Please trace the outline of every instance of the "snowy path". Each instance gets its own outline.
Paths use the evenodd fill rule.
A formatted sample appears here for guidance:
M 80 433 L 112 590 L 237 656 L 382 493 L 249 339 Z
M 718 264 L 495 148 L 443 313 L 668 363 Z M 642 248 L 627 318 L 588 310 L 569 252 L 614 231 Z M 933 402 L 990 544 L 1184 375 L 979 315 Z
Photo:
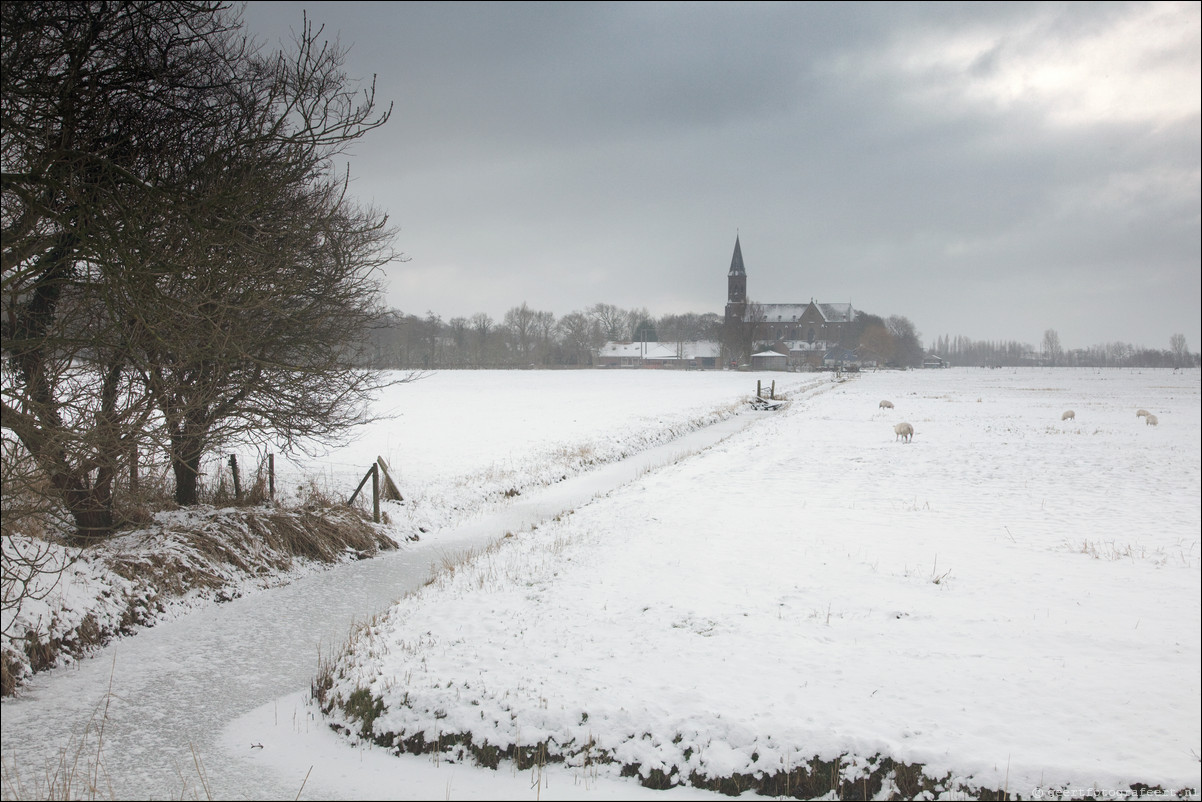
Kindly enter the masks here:
M 251 594 L 225 604 L 204 608 L 112 644 L 93 659 L 36 677 L 19 697 L 4 702 L 3 730 L 6 794 L 45 785 L 44 777 L 63 761 L 94 760 L 98 750 L 95 729 L 103 722 L 103 772 L 99 796 L 132 799 L 205 796 L 195 765 L 199 758 L 212 798 L 295 798 L 301 778 L 279 777 L 228 757 L 219 739 L 225 725 L 250 711 L 308 688 L 320 653 L 344 641 L 354 622 L 365 619 L 424 582 L 445 553 L 474 548 L 577 507 L 652 470 L 721 441 L 770 413 L 746 413 L 520 498 L 503 509 L 391 554 L 311 575 L 285 587 Z

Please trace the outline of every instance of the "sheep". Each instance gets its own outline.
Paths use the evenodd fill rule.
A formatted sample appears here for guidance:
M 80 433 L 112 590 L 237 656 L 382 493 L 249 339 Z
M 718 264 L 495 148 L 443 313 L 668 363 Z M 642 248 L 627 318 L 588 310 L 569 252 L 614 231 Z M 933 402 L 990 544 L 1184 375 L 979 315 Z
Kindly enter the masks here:
M 913 427 L 910 423 L 904 422 L 895 425 L 894 429 L 897 436 L 895 439 L 900 438 L 905 442 L 909 442 L 912 438 L 914 431 Z
M 1136 413 L 1137 417 L 1148 417 L 1151 413 L 1145 409 L 1140 408 Z
M 1146 425 L 1150 425 L 1154 426 L 1158 425 L 1158 418 L 1150 413 L 1145 416 Z
M 1062 415 L 1062 421 L 1071 420 L 1075 420 L 1075 412 L 1072 410 L 1066 410 Z
M 879 409 L 893 409 L 894 407 L 893 403 L 887 400 L 882 400 L 879 405 Z

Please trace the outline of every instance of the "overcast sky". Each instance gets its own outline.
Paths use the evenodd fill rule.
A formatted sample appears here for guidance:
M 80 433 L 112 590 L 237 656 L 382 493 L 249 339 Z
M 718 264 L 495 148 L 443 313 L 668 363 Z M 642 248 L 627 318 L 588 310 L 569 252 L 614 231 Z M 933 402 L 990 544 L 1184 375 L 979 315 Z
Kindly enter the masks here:
M 347 72 L 368 82 L 376 74 L 378 99 L 395 104 L 391 121 L 356 146 L 349 161 L 355 195 L 389 212 L 405 262 L 388 267 L 389 303 L 405 312 L 451 319 L 485 312 L 497 320 L 521 303 L 562 316 L 600 302 L 663 313 L 722 312 L 736 231 L 741 241 L 752 302 L 850 302 L 858 311 L 909 317 L 928 344 L 941 334 L 1038 344 L 1051 327 L 1068 349 L 1115 341 L 1166 349 L 1173 333 L 1184 333 L 1192 350 L 1202 347 L 1200 109 L 1202 3 L 512 3 L 249 2 L 243 15 L 249 32 L 276 48 L 301 26 L 303 12 L 349 49 Z

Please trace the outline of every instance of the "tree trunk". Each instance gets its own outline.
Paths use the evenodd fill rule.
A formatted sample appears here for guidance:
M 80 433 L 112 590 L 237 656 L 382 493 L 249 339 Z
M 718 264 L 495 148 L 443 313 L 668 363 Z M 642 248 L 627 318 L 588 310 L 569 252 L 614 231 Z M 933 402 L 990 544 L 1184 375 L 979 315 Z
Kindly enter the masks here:
M 87 477 L 59 474 L 52 478 L 52 484 L 59 492 L 75 524 L 75 531 L 70 537 L 71 544 L 75 546 L 87 546 L 107 538 L 115 528 L 115 521 L 112 504 L 111 487 L 107 488 L 99 485 L 88 486 Z
M 172 438 L 171 455 L 172 468 L 175 479 L 175 502 L 182 506 L 194 506 L 199 503 L 198 494 L 200 463 L 203 452 L 203 444 L 194 438 L 181 436 Z
M 5 425 L 20 441 L 38 467 L 49 480 L 52 495 L 61 501 L 75 524 L 75 532 L 68 537 L 74 546 L 85 546 L 108 537 L 115 528 L 112 491 L 116 465 L 110 460 L 99 465 L 97 458 L 82 465 L 72 462 L 70 453 L 62 444 L 71 439 L 70 433 L 52 411 L 40 419 L 4 403 Z M 100 451 L 107 459 L 112 453 Z M 96 473 L 95 481 L 91 478 L 93 469 Z

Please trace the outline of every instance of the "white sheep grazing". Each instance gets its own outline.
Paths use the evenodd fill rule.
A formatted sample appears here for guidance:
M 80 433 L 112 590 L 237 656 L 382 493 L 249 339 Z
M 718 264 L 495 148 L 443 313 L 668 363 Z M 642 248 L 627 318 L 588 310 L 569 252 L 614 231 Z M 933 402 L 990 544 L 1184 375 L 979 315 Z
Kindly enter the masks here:
M 908 442 L 911 440 L 914 433 L 914 429 L 910 423 L 903 422 L 895 425 L 894 428 L 896 436 L 895 440 L 900 437 L 904 442 Z
M 1140 409 L 1136 412 L 1137 417 L 1147 417 L 1151 414 L 1145 409 Z
M 1075 419 L 1075 412 L 1072 410 L 1066 410 L 1062 415 L 1062 421 L 1071 420 Z
M 1156 416 L 1150 413 L 1145 416 L 1146 425 L 1150 425 L 1154 426 L 1158 425 L 1158 420 Z
M 894 407 L 893 403 L 887 400 L 882 400 L 879 405 L 879 409 L 893 409 Z

